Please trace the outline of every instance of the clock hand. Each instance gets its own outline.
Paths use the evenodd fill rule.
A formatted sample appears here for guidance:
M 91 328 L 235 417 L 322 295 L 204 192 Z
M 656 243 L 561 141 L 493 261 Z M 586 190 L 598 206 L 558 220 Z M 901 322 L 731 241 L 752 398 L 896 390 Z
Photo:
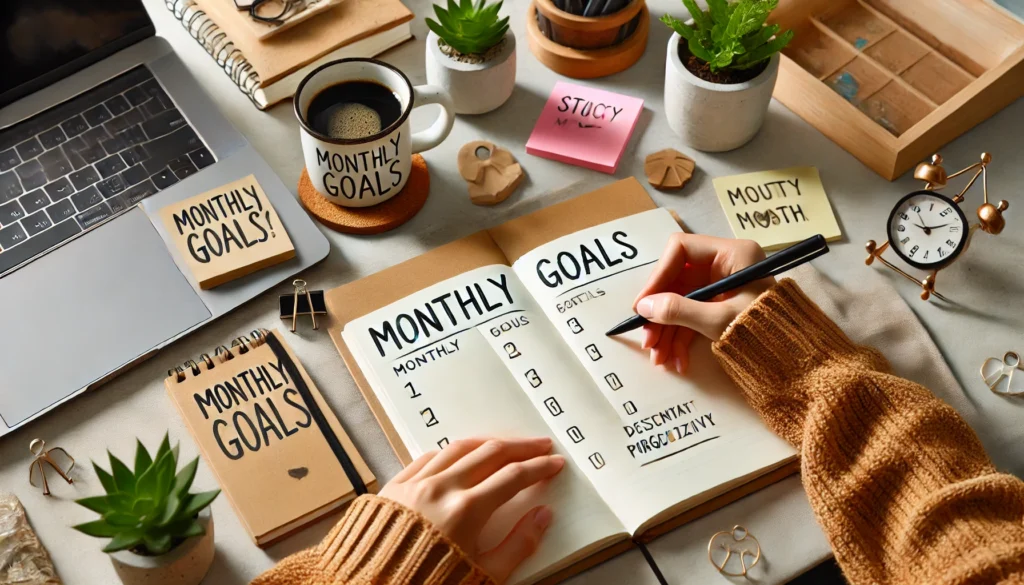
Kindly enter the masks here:
M 938 226 L 930 226 L 923 229 L 929 230 L 933 230 L 941 228 L 950 225 L 948 222 L 947 224 L 943 224 Z

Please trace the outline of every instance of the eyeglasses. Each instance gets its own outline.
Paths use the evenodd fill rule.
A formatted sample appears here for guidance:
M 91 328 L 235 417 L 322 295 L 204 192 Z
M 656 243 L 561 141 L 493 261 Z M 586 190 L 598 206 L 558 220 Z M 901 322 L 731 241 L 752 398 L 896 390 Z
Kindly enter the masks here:
M 283 24 L 290 15 L 304 7 L 306 0 L 235 0 L 236 7 L 240 10 L 248 10 L 250 17 L 254 20 L 268 24 L 279 25 Z

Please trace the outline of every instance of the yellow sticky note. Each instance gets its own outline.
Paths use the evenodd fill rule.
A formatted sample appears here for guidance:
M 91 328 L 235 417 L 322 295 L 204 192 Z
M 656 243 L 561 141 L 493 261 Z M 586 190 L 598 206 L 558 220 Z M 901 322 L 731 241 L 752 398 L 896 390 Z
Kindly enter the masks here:
M 295 257 L 295 249 L 268 197 L 253 174 L 241 179 L 162 208 L 159 213 L 168 232 L 202 289 L 208 289 Z
M 754 240 L 767 250 L 776 249 L 821 233 L 829 242 L 841 238 L 841 233 L 816 167 L 794 167 L 786 169 L 763 171 L 713 179 L 713 184 L 735 237 Z

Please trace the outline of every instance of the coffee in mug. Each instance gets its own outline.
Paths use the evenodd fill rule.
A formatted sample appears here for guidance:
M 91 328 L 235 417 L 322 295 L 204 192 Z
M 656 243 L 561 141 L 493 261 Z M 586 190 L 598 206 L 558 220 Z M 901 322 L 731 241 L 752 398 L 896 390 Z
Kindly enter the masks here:
M 432 86 L 414 86 L 402 72 L 389 64 L 373 59 L 352 58 L 326 63 L 308 74 L 299 85 L 294 100 L 306 168 L 311 182 L 318 193 L 333 203 L 349 207 L 365 207 L 382 203 L 400 192 L 409 178 L 412 155 L 437 146 L 450 133 L 454 120 L 454 109 L 450 97 L 443 89 Z M 428 129 L 412 134 L 409 117 L 413 108 L 434 103 L 442 105 L 442 114 Z
M 391 89 L 373 81 L 356 80 L 344 82 L 327 87 L 315 96 L 310 104 L 307 115 L 311 127 L 318 132 L 333 138 L 350 139 L 357 139 L 369 137 L 392 125 L 401 115 L 402 111 L 400 102 Z

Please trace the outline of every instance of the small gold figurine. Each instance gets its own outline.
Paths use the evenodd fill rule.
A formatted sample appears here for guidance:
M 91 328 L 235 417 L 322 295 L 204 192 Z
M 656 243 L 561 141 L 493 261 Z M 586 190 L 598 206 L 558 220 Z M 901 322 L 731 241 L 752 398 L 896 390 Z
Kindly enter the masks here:
M 989 202 L 987 183 L 987 167 L 991 161 L 990 153 L 982 153 L 978 162 L 947 176 L 941 155 L 933 154 L 931 161 L 919 164 L 914 173 L 915 178 L 925 182 L 924 189 L 912 192 L 902 197 L 890 212 L 886 226 L 888 241 L 879 244 L 874 240 L 867 241 L 866 249 L 869 254 L 864 263 L 870 266 L 876 259 L 889 268 L 922 287 L 921 300 L 927 300 L 933 295 L 944 300 L 948 300 L 935 290 L 937 273 L 958 258 L 967 247 L 976 228 L 992 235 L 1000 234 L 1006 225 L 1003 213 L 1010 206 L 1004 199 L 995 204 Z M 979 223 L 969 226 L 967 217 L 960 206 L 967 192 L 980 176 L 984 200 L 976 213 Z M 964 188 L 952 198 L 937 192 L 951 179 L 971 171 L 975 172 Z M 902 260 L 912 267 L 931 272 L 920 280 L 882 256 L 889 247 Z
M 69 475 L 75 466 L 75 460 L 63 448 L 57 447 L 46 450 L 44 440 L 37 438 L 30 441 L 29 450 L 36 457 L 30 465 L 29 479 L 31 486 L 36 487 L 33 472 L 37 470 L 42 482 L 43 494 L 47 496 L 51 494 L 48 484 L 45 471 L 43 464 L 45 463 L 52 467 L 69 485 L 75 482 Z M 59 452 L 70 461 L 70 465 L 66 470 L 62 468 L 60 464 L 52 458 L 51 453 Z
M 758 564 L 761 558 L 761 548 L 758 540 L 741 525 L 736 525 L 731 530 L 717 532 L 710 539 L 708 545 L 708 560 L 721 574 L 731 577 L 747 577 L 748 571 Z M 740 572 L 734 572 L 727 569 L 728 563 L 734 553 L 738 554 L 741 568 Z M 720 562 L 716 562 L 713 553 L 720 549 L 726 552 Z M 753 559 L 748 566 L 746 561 L 748 555 Z

